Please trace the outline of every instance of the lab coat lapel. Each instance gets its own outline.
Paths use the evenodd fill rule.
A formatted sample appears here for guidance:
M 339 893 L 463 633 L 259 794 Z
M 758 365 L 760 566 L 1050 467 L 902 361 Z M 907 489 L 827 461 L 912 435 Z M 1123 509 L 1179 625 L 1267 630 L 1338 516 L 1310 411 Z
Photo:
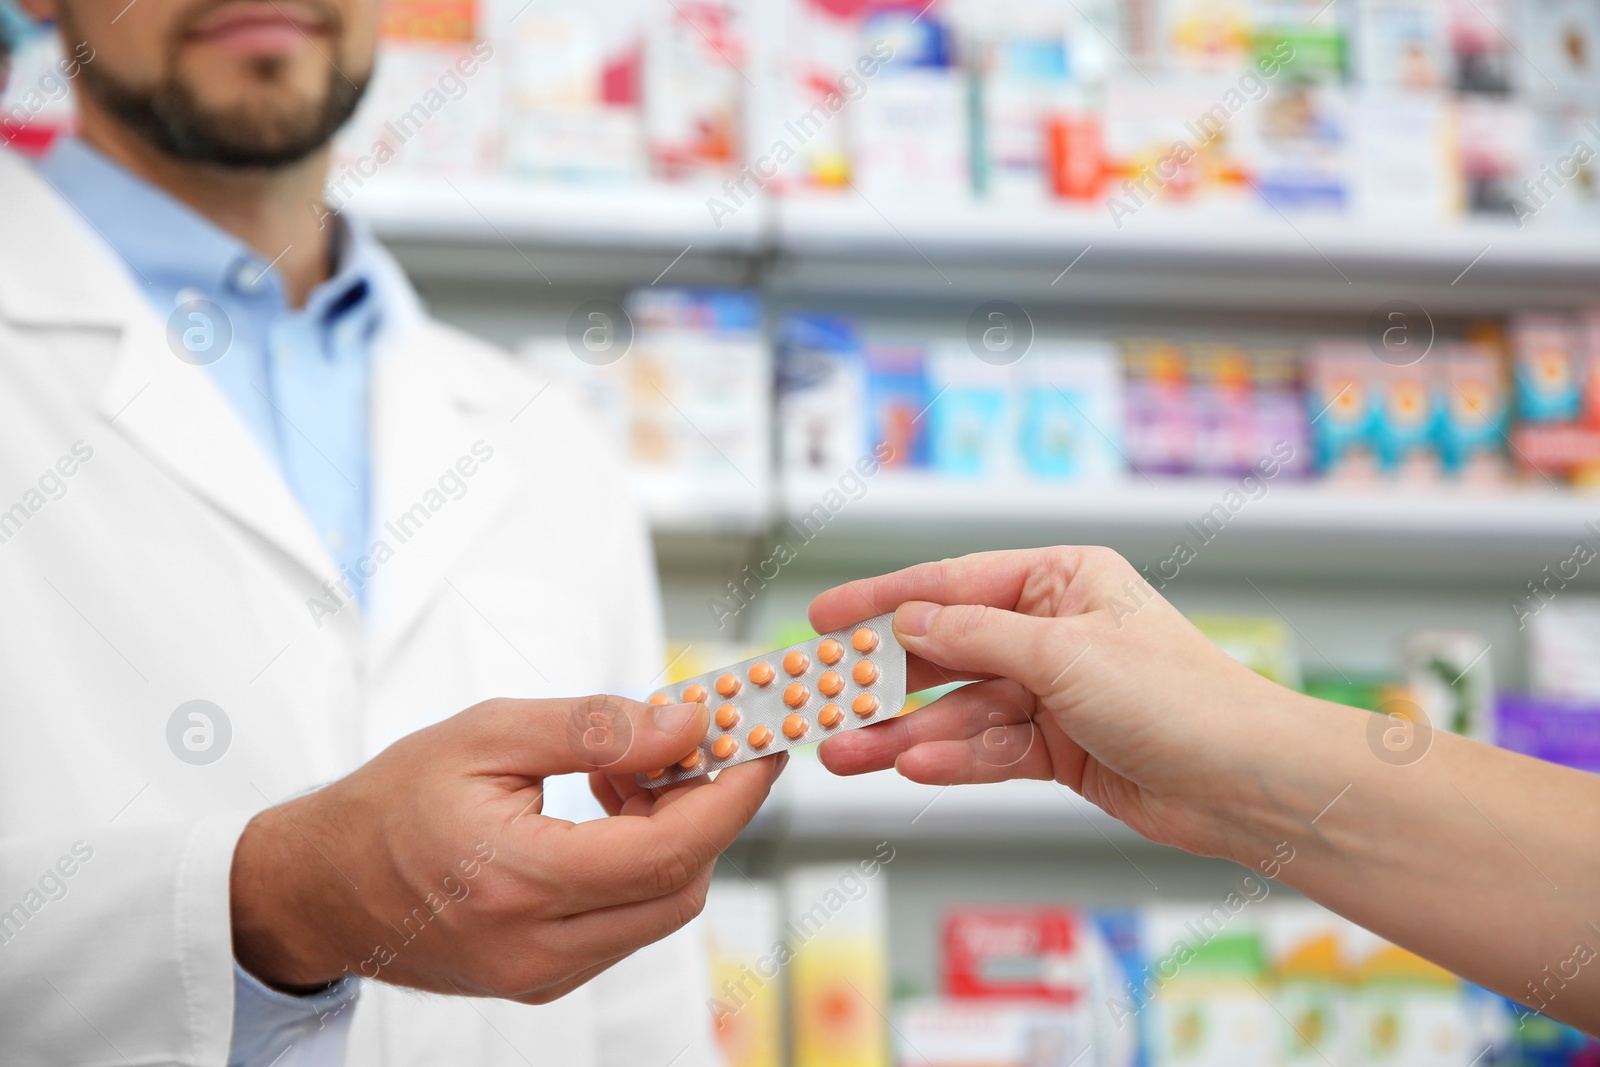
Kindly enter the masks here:
M 111 432 L 122 436 L 193 491 L 305 567 L 320 582 L 335 575 L 336 567 L 279 472 L 251 437 L 205 369 L 179 359 L 168 342 L 166 325 L 149 306 L 121 261 L 62 198 L 20 160 L 0 152 L 0 195 L 8 199 L 8 210 L 0 215 L 0 241 L 11 247 L 39 249 L 37 257 L 7 256 L 0 267 L 0 315 L 37 328 L 111 329 L 117 338 L 114 356 L 95 404 Z
M 373 372 L 373 549 L 369 595 L 369 636 L 372 668 L 380 669 L 418 617 L 441 597 L 461 595 L 450 583 L 451 572 L 469 556 L 481 536 L 527 486 L 510 441 L 511 397 L 491 395 L 491 385 L 476 378 L 449 334 L 420 319 L 381 351 Z M 485 464 L 481 457 L 489 450 L 494 458 Z

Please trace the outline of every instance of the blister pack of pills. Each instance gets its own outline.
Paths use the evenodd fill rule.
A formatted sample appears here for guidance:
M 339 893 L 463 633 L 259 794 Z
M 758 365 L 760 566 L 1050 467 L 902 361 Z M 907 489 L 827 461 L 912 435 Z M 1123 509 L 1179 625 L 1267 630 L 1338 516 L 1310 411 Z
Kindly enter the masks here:
M 698 750 L 680 763 L 656 773 L 636 776 L 641 785 L 656 788 L 821 740 L 825 737 L 893 717 L 904 707 L 906 692 L 906 653 L 892 633 L 892 613 L 657 690 L 649 699 L 653 704 L 707 703 L 713 712 L 711 728 Z

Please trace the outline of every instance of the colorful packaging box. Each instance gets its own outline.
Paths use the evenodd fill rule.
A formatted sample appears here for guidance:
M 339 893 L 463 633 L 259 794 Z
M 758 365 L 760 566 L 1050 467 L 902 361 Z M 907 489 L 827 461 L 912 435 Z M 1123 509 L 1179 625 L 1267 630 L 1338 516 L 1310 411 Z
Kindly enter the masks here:
M 711 1007 L 716 1045 L 727 1067 L 783 1067 L 783 1016 L 780 895 L 775 885 L 729 879 L 713 879 L 702 916 L 712 983 Z
M 1495 708 L 1497 740 L 1502 747 L 1539 759 L 1591 773 L 1600 773 L 1600 701 L 1576 701 L 1557 698 L 1521 695 L 1502 695 Z
M 1151 1063 L 1157 1067 L 1234 1067 L 1241 1063 L 1271 1063 L 1281 1022 L 1260 990 L 1266 981 L 1264 954 L 1253 915 L 1218 904 L 1197 901 L 1187 904 L 1162 904 L 1146 911 L 1147 939 L 1155 972 L 1163 978 L 1151 1006 Z
M 1535 694 L 1574 700 L 1600 700 L 1600 657 L 1594 653 L 1600 646 L 1600 598 L 1568 591 L 1560 584 L 1567 574 L 1555 574 L 1553 589 L 1547 568 L 1545 581 L 1539 582 L 1539 605 L 1523 619 L 1529 677 Z M 1588 529 L 1584 549 L 1592 553 L 1588 538 L 1594 532 Z M 1576 562 L 1593 557 L 1580 554 L 1573 557 Z
M 786 315 L 779 327 L 777 355 L 778 429 L 783 468 L 792 475 L 832 478 L 851 466 L 868 451 L 866 420 L 866 366 L 857 322 L 849 317 L 808 313 Z
M 928 411 L 934 395 L 928 388 L 925 349 L 915 344 L 874 344 L 866 346 L 868 444 L 871 449 L 885 443 L 892 451 L 892 456 L 884 461 L 885 468 L 923 468 L 928 466 Z
M 928 389 L 935 398 L 927 412 L 930 463 L 935 472 L 949 477 L 1006 480 L 1016 477 L 1019 467 L 1016 365 L 998 366 L 976 359 L 964 343 L 935 345 L 928 358 Z
M 1351 982 L 1346 951 L 1349 923 L 1316 904 L 1298 902 L 1275 902 L 1262 911 L 1260 922 L 1271 982 L 1271 999 L 1280 1019 L 1278 1034 L 1279 1053 L 1275 1062 L 1286 1067 L 1309 1067 L 1316 1064 L 1349 1063 L 1350 1025 L 1348 1006 Z
M 1195 445 L 1193 468 L 1196 473 L 1224 476 L 1237 476 L 1250 472 L 1259 457 L 1253 367 L 1248 352 L 1236 346 L 1216 344 L 1192 345 L 1190 362 L 1195 418 Z
M 792 957 L 789 967 L 791 1063 L 794 1067 L 884 1067 L 891 1055 L 888 1037 L 889 1002 L 887 876 L 881 869 L 868 881 L 856 865 L 822 865 L 797 868 L 785 881 L 785 932 Z
M 1447 730 L 1488 743 L 1494 743 L 1494 676 L 1490 640 L 1481 634 L 1468 631 L 1422 630 L 1408 635 L 1401 644 L 1401 655 L 1406 683 L 1435 729 Z
M 1367 370 L 1378 389 L 1376 435 L 1383 469 L 1389 477 L 1405 482 L 1431 484 L 1443 480 L 1444 461 L 1440 446 L 1442 401 L 1430 361 L 1404 366 L 1392 366 L 1374 360 Z
M 916 998 L 896 1005 L 895 1062 L 903 1067 L 1079 1067 L 1100 1061 L 1085 1053 L 1097 1052 L 1093 1030 L 1082 1008 L 1066 1008 L 1061 1006 L 954 1000 L 942 998 Z
M 643 70 L 643 118 L 645 138 L 655 173 L 669 181 L 700 177 L 726 177 L 737 171 L 744 155 L 747 48 L 740 4 L 700 0 L 695 3 L 651 11 L 645 20 L 647 28 Z
M 1125 426 L 1128 459 L 1134 470 L 1144 474 L 1180 474 L 1191 470 L 1197 432 L 1195 405 L 1186 349 L 1172 342 L 1157 340 L 1133 340 L 1123 343 Z
M 1254 442 L 1251 449 L 1252 464 L 1264 457 L 1278 458 L 1287 446 L 1289 458 L 1280 460 L 1279 480 L 1300 480 L 1310 477 L 1315 471 L 1315 455 L 1310 436 L 1309 415 L 1306 409 L 1303 391 L 1303 368 L 1297 352 L 1286 349 L 1265 348 L 1254 350 L 1251 355 Z
M 1357 1062 L 1383 1067 L 1468 1067 L 1483 1047 L 1472 1040 L 1474 1031 L 1461 981 L 1447 971 L 1354 926 L 1350 930 L 1351 952 L 1357 984 L 1351 1004 L 1351 1050 Z
M 1353 25 L 1356 29 L 1354 60 L 1356 77 L 1364 86 L 1387 92 L 1435 92 L 1447 86 L 1454 73 L 1442 5 L 1436 0 L 1355 0 Z
M 1584 392 L 1572 321 L 1565 316 L 1548 313 L 1519 313 L 1512 318 L 1510 336 L 1517 393 L 1517 414 L 1520 421 L 1532 423 L 1573 422 L 1581 414 Z
M 1374 386 L 1372 366 L 1377 362 L 1361 342 L 1317 342 L 1309 351 L 1307 405 L 1318 457 L 1318 467 L 1326 478 L 1343 481 L 1368 482 L 1375 481 L 1382 466 L 1377 431 L 1382 396 Z
M 945 913 L 942 932 L 944 993 L 951 998 L 1050 1002 L 1065 1005 L 1081 1005 L 1089 993 L 1090 981 L 1086 926 L 1082 915 L 1075 910 L 1061 907 L 988 907 L 964 906 Z
M 1100 341 L 1039 345 L 1016 367 L 1021 394 L 1020 448 L 1023 464 L 1030 475 L 1041 479 L 1083 481 L 1108 481 L 1124 476 L 1122 373 L 1115 346 Z
M 1489 345 L 1441 345 L 1437 371 L 1443 380 L 1440 428 L 1444 459 L 1452 475 L 1463 482 L 1481 485 L 1500 485 L 1507 480 L 1509 465 L 1506 450 L 1512 403 L 1504 359 Z

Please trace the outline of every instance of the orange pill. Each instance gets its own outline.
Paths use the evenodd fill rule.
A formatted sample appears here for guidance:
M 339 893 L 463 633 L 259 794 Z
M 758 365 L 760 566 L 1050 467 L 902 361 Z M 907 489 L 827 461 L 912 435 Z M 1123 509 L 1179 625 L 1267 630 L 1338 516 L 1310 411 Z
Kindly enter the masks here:
M 792 740 L 796 740 L 805 735 L 808 729 L 809 725 L 805 718 L 798 714 L 791 714 L 783 721 L 782 728 L 785 735 Z
M 762 687 L 769 685 L 774 680 L 776 673 L 770 663 L 760 662 L 751 666 L 748 672 L 749 680 L 756 685 Z
M 841 643 L 832 639 L 826 639 L 819 645 L 817 651 L 819 657 L 824 664 L 831 666 L 837 664 L 844 657 L 844 649 Z
M 874 715 L 880 706 L 877 697 L 871 694 L 861 694 L 855 698 L 852 704 L 852 709 L 858 717 L 865 719 Z
M 706 701 L 708 694 L 704 686 L 696 683 L 685 688 L 682 694 L 682 703 L 702 703 Z
M 666 693 L 656 693 L 649 698 L 648 703 L 652 705 L 664 706 L 672 703 L 671 699 Z
M 794 683 L 786 687 L 783 698 L 786 705 L 792 708 L 799 708 L 805 705 L 810 699 L 810 693 L 807 687 L 800 683 Z
M 737 753 L 739 747 L 735 738 L 729 735 L 724 735 L 716 739 L 712 747 L 713 755 L 719 760 L 727 760 Z
M 699 767 L 702 762 L 702 756 L 699 750 L 697 749 L 680 761 L 679 766 L 686 770 L 693 770 Z
M 773 739 L 772 731 L 763 724 L 754 728 L 749 734 L 747 740 L 751 747 L 758 750 L 767 746 Z
M 829 671 L 822 674 L 818 680 L 818 688 L 825 697 L 836 697 L 843 691 L 845 683 L 841 675 L 836 672 Z
M 852 676 L 857 685 L 870 686 L 879 679 L 879 671 L 876 665 L 868 660 L 862 660 L 855 665 L 852 671 Z
M 654 779 L 662 777 L 667 773 L 665 768 L 654 770 L 647 773 L 647 778 Z
M 718 708 L 715 714 L 716 725 L 723 730 L 730 730 L 739 724 L 741 718 L 737 708 L 732 703 L 725 703 Z
M 804 674 L 810 667 L 810 660 L 803 652 L 796 650 L 786 654 L 783 660 L 783 667 L 786 673 L 796 677 Z
M 837 704 L 829 703 L 822 708 L 818 715 L 818 722 L 825 728 L 831 729 L 839 725 L 843 718 L 843 713 Z
M 878 636 L 873 630 L 863 627 L 853 633 L 851 641 L 852 646 L 857 652 L 865 654 L 871 652 L 878 646 L 879 640 Z
M 729 673 L 721 676 L 717 679 L 715 686 L 717 693 L 725 699 L 730 699 L 740 691 L 742 684 L 736 675 Z

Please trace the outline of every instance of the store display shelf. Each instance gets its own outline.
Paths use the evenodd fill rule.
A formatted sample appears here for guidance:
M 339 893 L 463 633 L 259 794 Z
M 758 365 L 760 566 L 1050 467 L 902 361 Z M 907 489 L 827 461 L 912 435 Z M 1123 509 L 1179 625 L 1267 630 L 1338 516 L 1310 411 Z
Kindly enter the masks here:
M 1383 570 L 1391 553 L 1408 566 L 1423 554 L 1466 573 L 1495 559 L 1523 568 L 1543 555 L 1570 549 L 1577 538 L 1594 536 L 1584 524 L 1600 524 L 1600 496 L 1547 489 L 1490 492 L 1392 487 L 1361 490 L 1317 484 L 1270 484 L 1257 499 L 1239 491 L 1238 482 L 1211 479 L 1125 480 L 1110 485 L 970 482 L 934 476 L 881 474 L 860 497 L 835 507 L 806 551 L 817 556 L 830 545 L 892 544 L 913 555 L 973 536 L 995 543 L 1132 542 L 1158 552 L 1181 540 L 1195 546 L 1201 558 L 1232 555 L 1248 564 L 1264 562 L 1266 549 L 1299 556 L 1306 565 L 1331 565 L 1341 556 L 1349 567 L 1372 572 Z M 799 535 L 818 528 L 818 503 L 840 504 L 833 484 L 790 480 L 782 488 L 780 505 L 788 530 Z M 1210 514 L 1213 526 L 1201 531 L 1199 522 Z M 1448 559 L 1430 549 L 1449 547 Z
M 876 838 L 890 841 L 936 839 L 1060 841 L 1091 846 L 1124 848 L 1145 843 L 1136 834 L 1066 788 L 1053 782 L 1022 780 L 979 786 L 936 787 L 911 783 L 891 771 L 852 777 L 837 777 L 828 772 L 812 754 L 801 752 L 791 762 L 777 788 L 777 810 L 762 830 L 770 835 L 804 839 Z
M 370 223 L 382 239 L 399 242 L 432 242 L 501 245 L 508 243 L 602 249 L 685 249 L 691 246 L 701 251 L 752 252 L 757 249 L 766 224 L 758 203 L 715 222 L 706 208 L 707 191 L 695 187 L 658 185 L 617 187 L 546 184 L 493 175 L 385 175 L 354 191 L 345 201 L 347 208 Z
M 1520 230 L 1513 221 L 1480 220 L 1428 225 L 1409 220 L 1365 221 L 1332 215 L 1284 214 L 1256 204 L 1203 210 L 1151 206 L 1115 221 L 1106 207 L 998 206 L 969 201 L 935 202 L 843 194 L 776 201 L 776 239 L 781 249 L 803 255 L 873 255 L 898 259 L 926 256 L 985 261 L 1020 256 L 1068 261 L 1091 244 L 1095 258 L 1163 259 L 1177 257 L 1320 265 L 1337 281 L 1336 270 L 1376 266 L 1464 269 L 1479 256 L 1474 271 L 1539 268 L 1600 273 L 1600 250 L 1587 227 L 1530 226 Z

